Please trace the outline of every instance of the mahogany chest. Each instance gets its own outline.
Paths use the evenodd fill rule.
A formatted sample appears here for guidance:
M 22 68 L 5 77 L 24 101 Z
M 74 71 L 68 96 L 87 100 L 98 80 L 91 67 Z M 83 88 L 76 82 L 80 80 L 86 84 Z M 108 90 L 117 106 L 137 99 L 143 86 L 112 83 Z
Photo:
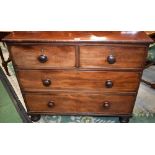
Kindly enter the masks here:
M 16 74 L 27 109 L 27 113 L 31 116 L 32 121 L 36 121 L 39 120 L 41 114 L 58 115 L 81 115 L 104 116 L 115 116 L 119 117 L 120 122 L 128 122 L 132 114 L 133 109 L 141 78 L 142 72 L 144 67 L 149 45 L 152 41 L 144 32 L 120 32 L 116 31 L 114 32 L 92 31 L 53 31 L 49 32 L 13 32 L 4 38 L 3 40 L 6 44 L 10 53 L 13 64 Z

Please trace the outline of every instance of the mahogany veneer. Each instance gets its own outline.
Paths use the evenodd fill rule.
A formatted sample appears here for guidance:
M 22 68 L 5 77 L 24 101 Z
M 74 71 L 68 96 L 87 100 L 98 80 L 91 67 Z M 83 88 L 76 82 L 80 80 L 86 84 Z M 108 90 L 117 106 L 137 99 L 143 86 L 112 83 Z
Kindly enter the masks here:
M 139 78 L 141 77 L 141 73 L 139 72 L 127 72 L 117 71 L 119 72 L 113 71 L 83 71 L 71 70 L 59 71 L 43 70 L 18 70 L 17 73 L 21 86 L 24 91 L 38 91 L 36 90 L 44 91 L 48 91 L 57 89 L 58 90 L 81 90 L 96 91 L 101 92 L 99 91 L 110 92 L 117 92 L 121 91 L 126 92 L 135 92 L 137 89 L 139 85 Z M 49 81 L 49 84 L 44 82 Z
M 152 40 L 143 32 L 121 32 L 85 31 L 55 31 L 51 32 L 13 32 L 2 40 L 7 44 L 13 63 L 17 77 L 26 105 L 28 114 L 30 114 L 33 121 L 37 121 L 40 118 L 40 114 L 63 115 L 84 115 L 107 116 L 118 116 L 121 123 L 122 122 L 128 122 L 131 116 L 139 86 L 141 77 L 147 54 L 148 47 Z

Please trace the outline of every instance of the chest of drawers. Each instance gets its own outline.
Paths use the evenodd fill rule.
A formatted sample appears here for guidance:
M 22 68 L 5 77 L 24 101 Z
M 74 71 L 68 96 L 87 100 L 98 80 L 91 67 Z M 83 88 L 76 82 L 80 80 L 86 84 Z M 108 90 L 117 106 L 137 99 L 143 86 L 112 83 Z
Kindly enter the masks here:
M 41 114 L 58 115 L 81 115 L 104 116 L 115 116 L 119 117 L 120 122 L 128 122 L 131 116 L 139 86 L 142 73 L 145 63 L 148 47 L 152 40 L 143 32 L 108 32 L 90 31 L 92 32 L 85 31 L 81 32 L 77 31 L 55 31 L 51 32 L 13 32 L 3 39 L 7 46 L 11 56 L 18 81 L 24 98 L 28 113 L 33 121 L 37 121 L 40 117 Z

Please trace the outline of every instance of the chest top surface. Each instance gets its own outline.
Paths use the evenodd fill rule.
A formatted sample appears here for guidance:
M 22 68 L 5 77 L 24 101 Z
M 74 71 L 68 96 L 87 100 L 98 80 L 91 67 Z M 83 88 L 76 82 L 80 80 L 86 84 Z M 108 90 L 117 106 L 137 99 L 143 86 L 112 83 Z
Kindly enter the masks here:
M 94 31 L 20 31 L 16 32 L 13 32 L 6 36 L 3 40 L 3 41 L 12 43 L 17 42 L 21 43 L 24 42 L 36 42 L 40 43 L 53 42 L 88 42 L 115 43 L 142 43 L 147 44 L 152 43 L 152 40 L 144 33 L 146 32 L 138 31 Z

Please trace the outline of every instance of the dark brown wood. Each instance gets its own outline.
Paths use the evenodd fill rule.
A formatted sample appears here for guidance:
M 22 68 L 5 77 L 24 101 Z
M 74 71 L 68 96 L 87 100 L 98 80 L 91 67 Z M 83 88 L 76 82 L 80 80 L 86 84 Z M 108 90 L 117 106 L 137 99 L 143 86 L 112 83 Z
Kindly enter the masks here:
M 31 120 L 37 120 L 40 116 L 37 114 L 66 115 L 83 115 L 106 116 L 119 116 L 120 122 L 128 122 L 132 112 L 138 90 L 143 69 L 144 69 L 145 61 L 149 44 L 153 41 L 143 32 L 101 32 L 97 31 L 87 32 L 80 32 L 70 31 L 64 32 L 15 32 L 11 34 L 3 39 L 7 45 L 11 56 L 17 77 L 26 105 L 29 114 L 32 115 Z
M 56 46 L 48 45 L 44 46 L 44 45 L 27 46 L 23 46 L 17 45 L 19 46 L 9 46 L 9 49 L 11 52 L 12 59 L 14 60 L 14 65 L 20 68 L 21 67 L 27 67 L 32 68 L 39 67 L 37 68 L 54 67 L 71 67 L 69 68 L 75 67 L 75 47 L 73 46 Z M 48 60 L 43 60 L 46 55 L 47 59 Z M 44 63 L 42 62 L 40 61 L 44 61 Z M 39 56 L 39 61 L 38 59 Z
M 79 46 L 75 46 L 75 67 L 79 68 L 80 66 L 80 61 L 79 50 Z
M 51 80 L 49 79 L 43 79 L 42 82 L 44 86 L 50 86 L 51 84 Z
M 51 108 L 55 106 L 55 105 L 54 101 L 49 101 L 47 105 L 49 105 L 47 106 Z
M 108 109 L 110 108 L 111 104 L 109 101 L 104 101 L 103 106 L 103 108 Z
M 107 56 L 107 62 L 110 64 L 114 64 L 116 61 L 116 59 L 114 55 L 111 55 Z
M 106 88 L 112 88 L 113 86 L 113 81 L 111 80 L 106 80 L 105 83 Z
M 104 67 L 113 68 L 142 68 L 144 65 L 144 58 L 147 52 L 145 47 L 140 47 L 116 46 L 81 46 L 80 49 L 80 66 L 84 68 L 106 68 Z M 109 63 L 108 58 L 109 60 L 109 55 L 111 58 L 111 63 Z M 113 60 L 113 64 L 112 62 Z
M 25 95 L 25 99 L 27 104 L 28 112 L 43 112 L 41 113 L 51 112 L 52 114 L 59 113 L 80 113 L 93 113 L 107 115 L 113 114 L 111 115 L 120 114 L 130 114 L 132 111 L 132 105 L 135 97 L 131 95 L 122 96 L 116 95 L 111 95 L 91 94 L 85 94 L 69 92 L 70 93 L 51 93 L 51 95 L 47 95 L 27 94 Z M 110 108 L 105 108 L 103 105 L 104 101 L 110 103 Z M 55 105 L 52 108 L 48 105 L 50 101 L 53 101 Z
M 38 56 L 38 58 L 39 62 L 44 63 L 48 61 L 48 57 L 45 55 L 42 54 Z
M 29 32 L 14 32 L 9 35 L 3 39 L 3 41 L 8 42 L 51 42 L 99 42 L 118 43 L 135 43 L 140 43 L 147 44 L 152 42 L 152 40 L 143 32 L 141 32 L 117 31 L 110 32 L 106 31 L 62 31 L 44 32 L 36 32 L 33 31 Z
M 44 70 L 40 71 L 36 70 L 20 70 L 17 72 L 23 91 L 42 91 L 46 89 L 47 91 L 52 89 L 53 90 L 76 90 L 80 91 L 84 90 L 91 91 L 114 92 L 134 92 L 137 90 L 139 83 L 139 79 L 141 75 L 139 72 L 124 72 L 104 71 L 80 71 L 76 70 L 64 71 L 58 71 Z M 48 78 L 52 82 L 50 83 L 52 84 L 47 87 L 41 82 L 44 80 Z M 111 81 L 113 86 L 111 88 L 109 82 L 108 85 L 108 89 L 107 86 L 107 81 Z

